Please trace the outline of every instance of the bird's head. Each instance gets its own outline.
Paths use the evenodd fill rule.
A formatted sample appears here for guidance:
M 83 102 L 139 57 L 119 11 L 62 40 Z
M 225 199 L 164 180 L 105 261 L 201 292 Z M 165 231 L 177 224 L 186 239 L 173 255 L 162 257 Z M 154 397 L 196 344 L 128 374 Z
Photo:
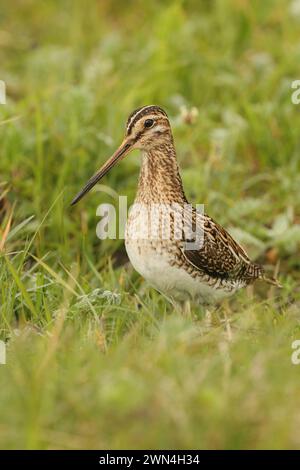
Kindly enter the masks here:
M 168 117 L 165 111 L 157 106 L 151 105 L 149 106 L 141 107 L 131 113 L 127 121 L 125 140 L 131 143 L 132 147 L 147 151 L 154 147 L 162 144 L 166 139 L 168 140 L 171 136 L 171 129 Z
M 139 108 L 132 112 L 127 120 L 125 136 L 122 143 L 112 156 L 105 163 L 94 176 L 92 176 L 82 190 L 76 195 L 71 204 L 76 204 L 86 193 L 90 191 L 95 184 L 119 161 L 123 159 L 132 149 L 139 149 L 147 152 L 154 148 L 169 142 L 172 137 L 171 127 L 166 112 L 158 106 L 151 105 Z

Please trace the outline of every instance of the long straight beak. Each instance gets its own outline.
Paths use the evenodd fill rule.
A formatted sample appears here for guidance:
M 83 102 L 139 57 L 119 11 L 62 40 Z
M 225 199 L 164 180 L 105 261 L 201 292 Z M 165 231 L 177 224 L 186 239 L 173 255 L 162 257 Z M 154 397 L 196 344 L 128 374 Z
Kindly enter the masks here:
M 120 146 L 116 151 L 106 162 L 95 175 L 91 177 L 84 187 L 75 197 L 71 202 L 71 206 L 75 205 L 75 204 L 81 200 L 83 196 L 91 190 L 96 184 L 116 163 L 124 158 L 126 154 L 128 154 L 132 146 L 132 142 L 131 144 L 126 138 Z

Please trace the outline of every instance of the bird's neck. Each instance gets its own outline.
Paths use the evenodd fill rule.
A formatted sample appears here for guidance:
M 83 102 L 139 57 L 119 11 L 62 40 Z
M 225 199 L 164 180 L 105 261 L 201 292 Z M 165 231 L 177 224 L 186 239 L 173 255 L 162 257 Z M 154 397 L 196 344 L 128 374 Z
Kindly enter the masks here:
M 156 203 L 160 203 L 169 204 L 173 203 L 184 204 L 187 202 L 184 192 L 178 166 L 174 144 L 170 141 L 154 147 L 142 153 L 142 164 L 140 172 L 138 188 L 136 198 L 136 202 L 145 204 Z

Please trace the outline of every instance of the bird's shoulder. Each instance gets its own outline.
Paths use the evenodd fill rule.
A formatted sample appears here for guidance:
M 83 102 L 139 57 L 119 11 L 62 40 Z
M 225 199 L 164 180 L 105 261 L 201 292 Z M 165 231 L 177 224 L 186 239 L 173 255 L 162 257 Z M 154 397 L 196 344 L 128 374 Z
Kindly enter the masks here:
M 248 272 L 252 271 L 251 266 L 257 266 L 252 263 L 243 247 L 237 242 L 233 238 L 226 229 L 216 222 L 209 215 L 199 213 L 194 209 L 192 215 L 193 233 L 197 233 L 197 242 L 198 246 L 194 249 L 189 240 L 187 240 L 183 249 L 183 253 L 187 261 L 192 264 L 198 269 L 216 277 L 233 278 L 246 276 Z

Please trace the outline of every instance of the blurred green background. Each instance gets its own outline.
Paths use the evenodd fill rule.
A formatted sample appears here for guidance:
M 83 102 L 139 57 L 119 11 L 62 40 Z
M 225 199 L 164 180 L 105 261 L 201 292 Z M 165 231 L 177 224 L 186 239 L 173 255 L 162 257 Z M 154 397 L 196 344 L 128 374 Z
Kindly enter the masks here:
M 63 0 L 59 1 L 16 0 L 0 4 L 0 77 L 7 85 L 7 105 L 0 105 L 0 337 L 7 342 L 7 365 L 0 365 L 0 448 L 299 448 L 300 366 L 291 365 L 291 341 L 299 339 L 300 275 L 300 158 L 300 106 L 291 104 L 292 81 L 300 78 L 300 0 L 282 0 L 122 1 Z M 193 318 L 184 318 L 167 300 L 148 287 L 127 262 L 122 240 L 100 241 L 96 236 L 96 208 L 100 202 L 113 202 L 112 197 L 99 192 L 91 194 L 73 209 L 69 207 L 70 200 L 121 141 L 128 114 L 136 107 L 152 103 L 162 106 L 170 116 L 187 198 L 194 203 L 205 203 L 207 213 L 224 225 L 247 249 L 252 258 L 265 264 L 270 274 L 277 271 L 284 288 L 279 291 L 260 283 L 210 311 L 195 306 Z M 136 189 L 140 160 L 137 152 L 128 157 L 102 182 L 133 201 Z

